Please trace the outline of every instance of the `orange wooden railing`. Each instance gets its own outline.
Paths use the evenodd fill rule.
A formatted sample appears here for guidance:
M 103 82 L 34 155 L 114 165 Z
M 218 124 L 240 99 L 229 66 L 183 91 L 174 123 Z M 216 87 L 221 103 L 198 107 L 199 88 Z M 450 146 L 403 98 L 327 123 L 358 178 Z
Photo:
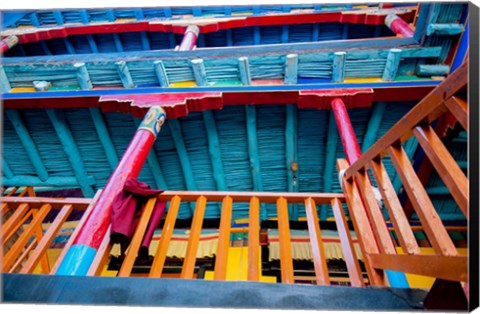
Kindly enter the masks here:
M 8 273 L 12 272 L 19 273 L 31 273 L 36 269 L 38 264 L 40 264 L 40 272 L 46 274 L 54 274 L 58 260 L 62 258 L 68 248 L 64 248 L 57 261 L 50 261 L 47 252 L 62 226 L 67 220 L 72 211 L 80 211 L 86 213 L 90 211 L 99 194 L 94 199 L 80 198 L 63 198 L 25 197 L 23 191 L 33 196 L 32 189 L 25 189 L 16 196 L 9 193 L 5 196 L 0 198 L 2 205 L 2 226 L 0 232 L 0 236 L 2 243 L 2 272 Z M 42 224 L 47 216 L 55 216 L 44 234 Z M 83 223 L 81 219 L 76 229 Z M 87 215 L 83 214 L 82 218 Z
M 442 115 L 449 112 L 454 116 L 462 127 L 468 132 L 468 111 L 466 97 L 468 70 L 467 64 L 464 64 L 422 100 L 354 163 L 350 166 L 344 158 L 337 161 L 337 167 L 342 176 L 342 186 L 362 252 L 369 279 L 373 285 L 386 285 L 383 270 L 392 270 L 433 277 L 446 280 L 461 282 L 468 282 L 467 257 L 459 254 L 401 144 L 414 135 L 422 148 L 448 189 L 464 215 L 468 220 L 468 204 L 469 198 L 468 179 L 462 171 L 430 124 Z M 400 178 L 407 195 L 436 254 L 426 255 L 421 253 L 408 219 L 390 180 L 382 160 L 388 154 Z M 368 171 L 372 173 L 392 222 L 394 230 L 404 254 L 398 255 L 374 192 Z

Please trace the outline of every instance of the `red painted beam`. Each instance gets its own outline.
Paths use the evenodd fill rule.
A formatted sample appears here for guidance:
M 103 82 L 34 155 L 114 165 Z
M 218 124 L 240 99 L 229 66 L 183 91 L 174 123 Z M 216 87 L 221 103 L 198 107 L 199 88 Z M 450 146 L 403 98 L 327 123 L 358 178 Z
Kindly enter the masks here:
M 19 38 L 17 36 L 13 35 L 11 36 L 10 36 L 1 40 L 0 43 L 0 53 L 4 53 L 19 42 Z
M 356 137 L 354 130 L 344 103 L 340 98 L 335 98 L 331 103 L 332 110 L 334 114 L 335 119 L 339 133 L 344 149 L 347 160 L 350 164 L 355 163 L 357 159 L 361 156 L 361 150 Z
M 197 39 L 200 31 L 197 25 L 189 25 L 185 31 L 184 36 L 180 45 L 178 49 L 178 51 L 190 51 L 194 49 L 195 48 Z
M 397 15 L 393 14 L 389 14 L 385 19 L 385 25 L 387 25 L 395 34 L 400 35 L 406 38 L 410 38 L 414 36 L 414 31 L 410 28 L 407 22 Z

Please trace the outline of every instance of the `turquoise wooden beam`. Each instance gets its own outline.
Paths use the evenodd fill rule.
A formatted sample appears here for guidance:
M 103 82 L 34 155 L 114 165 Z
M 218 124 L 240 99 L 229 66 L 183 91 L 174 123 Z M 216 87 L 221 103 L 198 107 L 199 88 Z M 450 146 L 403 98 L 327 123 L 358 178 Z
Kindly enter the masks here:
M 29 132 L 25 124 L 18 111 L 13 109 L 5 110 L 7 115 L 11 121 L 20 140 L 35 169 L 37 174 L 41 181 L 47 180 L 48 176 L 48 172 L 40 155 L 38 151 L 35 143 L 31 137 Z
M 185 145 L 181 128 L 179 121 L 175 119 L 170 119 L 168 123 L 177 152 L 182 170 L 187 190 L 193 191 L 198 190 L 193 176 L 193 172 L 188 154 Z M 190 201 L 191 214 L 193 215 L 195 208 L 194 204 Z
M 8 164 L 4 158 L 2 158 L 2 173 L 5 177 L 2 182 L 5 187 L 8 184 L 5 184 L 5 178 L 9 179 L 13 177 L 14 177 L 14 175 L 11 169 Z
M 313 23 L 312 36 L 312 42 L 314 42 L 318 41 L 319 37 L 319 25 L 320 24 L 316 23 L 314 25 Z
M 72 187 L 78 187 L 79 185 L 77 178 L 73 177 L 50 177 L 45 180 L 41 180 L 40 178 L 32 176 L 13 176 L 9 178 L 7 177 L 5 171 L 4 173 L 5 177 L 3 177 L 2 182 L 4 186 L 23 186 L 46 187 L 57 187 L 61 188 Z M 96 181 L 93 176 L 89 176 L 86 178 L 89 185 L 95 185 Z
M 245 105 L 246 121 L 248 142 L 249 158 L 251 173 L 252 175 L 253 187 L 255 191 L 263 191 L 263 181 L 261 175 L 261 168 L 260 164 L 258 148 L 257 131 L 256 114 L 256 110 L 255 106 L 251 105 Z M 261 220 L 265 220 L 268 218 L 265 204 L 262 202 L 260 210 L 260 216 Z
M 195 79 L 197 85 L 200 86 L 208 86 L 208 82 L 204 62 L 202 59 L 196 59 L 190 61 Z
M 225 178 L 223 163 L 221 155 L 220 146 L 216 124 L 215 119 L 211 110 L 203 111 L 203 116 L 208 138 L 209 153 L 212 165 L 213 173 L 217 188 L 217 190 L 222 191 L 227 191 L 228 187 Z
M 416 74 L 419 76 L 443 76 L 447 75 L 450 71 L 450 67 L 447 65 L 443 65 L 439 64 L 435 65 L 418 64 L 416 68 Z
M 327 139 L 325 146 L 325 155 L 326 153 L 325 165 L 323 173 L 323 193 L 331 192 L 332 186 L 332 173 L 336 172 L 335 161 L 336 157 L 336 153 L 338 138 L 338 131 L 333 111 L 330 111 L 329 117 Z M 329 205 L 322 205 L 320 211 L 320 221 L 326 221 L 328 212 Z
M 453 24 L 430 24 L 428 25 L 426 34 L 429 36 L 434 34 L 439 35 L 451 35 L 449 36 L 461 34 L 464 30 L 464 28 L 462 24 L 455 24 L 451 23 Z
M 125 61 L 117 61 L 119 62 L 115 62 L 117 69 L 118 74 L 122 82 L 124 88 L 135 88 L 135 85 L 127 65 Z
M 85 63 L 81 62 L 80 63 L 76 63 L 75 62 L 74 67 L 76 70 L 76 76 L 79 83 L 81 89 L 84 90 L 88 90 L 93 88 L 93 85 L 91 80 L 87 69 Z
M 109 131 L 105 122 L 105 120 L 100 108 L 94 107 L 89 108 L 89 109 L 97 134 L 102 145 L 109 164 L 111 171 L 115 170 L 118 163 L 119 162 L 119 158 L 114 145 Z
M 240 79 L 243 85 L 251 85 L 252 82 L 251 77 L 249 66 L 249 62 L 248 57 L 239 57 L 238 60 L 239 69 Z
M 336 83 L 340 83 L 344 81 L 345 72 L 346 52 L 335 52 L 333 58 L 332 77 L 332 81 Z
M 283 43 L 288 43 L 289 37 L 289 24 L 288 26 L 287 24 L 282 26 L 281 41 Z
M 450 195 L 451 193 L 448 189 L 448 188 L 444 186 L 439 186 L 441 187 L 434 187 L 426 188 L 426 192 L 430 195 Z
M 168 186 L 166 182 L 165 178 L 156 154 L 154 149 L 153 146 L 147 157 L 147 162 L 150 168 L 154 180 L 156 184 L 157 188 L 164 190 L 168 190 Z M 137 128 L 139 127 L 143 119 L 138 118 L 134 118 L 134 121 Z
M 468 169 L 468 161 L 457 161 L 458 164 L 461 169 Z
M 74 173 L 80 187 L 85 197 L 93 197 L 95 193 L 89 182 L 87 172 L 79 151 L 67 122 L 62 111 L 54 109 L 46 109 L 47 113 L 59 139 L 63 147 L 63 149 L 69 160 Z
M 10 92 L 11 88 L 8 78 L 4 69 L 2 65 L 0 65 L 0 92 L 5 93 L 6 93 Z
M 298 55 L 296 54 L 290 54 L 286 56 L 285 69 L 284 83 L 287 84 L 297 84 L 298 76 Z
M 158 60 L 154 62 L 155 73 L 156 73 L 160 86 L 164 87 L 168 87 L 170 85 L 165 67 L 162 60 Z
M 400 62 L 400 59 L 402 51 L 401 49 L 393 48 L 388 52 L 387 59 L 383 74 L 382 79 L 386 81 L 393 81 L 395 78 L 397 74 Z
M 362 154 L 375 143 L 377 134 L 383 119 L 384 113 L 385 113 L 386 103 L 382 102 L 378 102 L 374 104 L 364 137 L 362 147 Z
M 297 162 L 298 138 L 298 111 L 296 105 L 292 104 L 286 106 L 286 125 L 285 129 L 286 149 L 286 163 L 288 184 L 288 188 L 289 192 L 298 192 L 299 188 L 297 179 L 298 175 L 297 170 L 298 166 Z M 289 210 L 289 216 L 290 220 L 297 221 L 298 219 L 298 204 L 289 204 L 288 208 Z

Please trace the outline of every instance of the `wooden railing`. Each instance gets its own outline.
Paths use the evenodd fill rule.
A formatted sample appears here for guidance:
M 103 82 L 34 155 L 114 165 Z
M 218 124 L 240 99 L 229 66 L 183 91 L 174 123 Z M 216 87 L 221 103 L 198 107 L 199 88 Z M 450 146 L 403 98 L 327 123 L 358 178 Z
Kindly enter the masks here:
M 468 219 L 468 204 L 469 198 L 468 179 L 431 126 L 432 122 L 444 114 L 450 112 L 468 133 L 468 112 L 467 103 L 465 99 L 468 75 L 468 64 L 464 64 L 421 101 L 354 163 L 350 165 L 343 159 L 337 160 L 337 167 L 342 176 L 342 186 L 353 222 L 361 247 L 369 279 L 373 285 L 385 285 L 384 270 L 391 270 L 434 277 L 440 279 L 461 282 L 468 282 L 467 257 L 459 255 L 457 250 L 401 144 L 414 135 L 466 218 Z M 407 216 L 406 216 L 382 160 L 388 154 L 401 181 L 408 197 L 435 252 L 435 255 L 422 255 Z M 368 170 L 372 173 L 392 222 L 394 230 L 404 254 L 397 253 L 373 189 Z
M 2 205 L 2 224 L 0 232 L 0 236 L 2 243 L 2 272 L 9 273 L 32 273 L 40 263 L 40 273 L 49 274 L 54 274 L 59 262 L 69 248 L 71 241 L 65 246 L 57 260 L 50 260 L 47 252 L 62 226 L 73 211 L 83 212 L 82 218 L 76 228 L 77 231 L 82 226 L 84 219 L 91 210 L 95 201 L 98 197 L 99 191 L 93 199 L 83 198 L 58 198 L 26 197 L 22 192 L 31 193 L 31 189 L 25 189 L 16 196 L 12 193 L 0 198 Z M 42 224 L 46 222 L 47 215 L 49 219 L 49 226 L 44 234 Z
M 288 213 L 288 204 L 305 204 L 306 213 L 316 279 L 316 284 L 329 285 L 330 281 L 316 206 L 322 204 L 330 204 L 335 214 L 340 239 L 348 270 L 350 284 L 357 286 L 364 286 L 364 282 L 343 209 L 342 204 L 345 200 L 343 194 L 297 193 L 236 192 L 235 192 L 166 191 L 159 196 L 151 199 L 146 203 L 142 215 L 117 275 L 121 277 L 131 276 L 137 255 L 156 201 L 170 202 L 163 228 L 149 273 L 149 278 L 161 278 L 167 256 L 167 252 L 172 236 L 181 202 L 195 202 L 195 208 L 189 234 L 188 244 L 181 271 L 180 278 L 187 279 L 193 279 L 201 230 L 206 206 L 210 202 L 222 202 L 218 244 L 214 268 L 214 280 L 226 280 L 227 270 L 227 260 L 229 251 L 232 217 L 232 207 L 235 202 L 249 203 L 248 233 L 248 270 L 247 281 L 259 281 L 262 274 L 259 261 L 261 256 L 260 245 L 260 207 L 262 203 L 277 203 L 280 252 L 281 278 L 282 283 L 294 283 L 294 272 L 290 239 L 290 231 Z M 112 247 L 109 241 L 109 235 L 106 235 L 88 275 L 100 275 L 106 264 Z

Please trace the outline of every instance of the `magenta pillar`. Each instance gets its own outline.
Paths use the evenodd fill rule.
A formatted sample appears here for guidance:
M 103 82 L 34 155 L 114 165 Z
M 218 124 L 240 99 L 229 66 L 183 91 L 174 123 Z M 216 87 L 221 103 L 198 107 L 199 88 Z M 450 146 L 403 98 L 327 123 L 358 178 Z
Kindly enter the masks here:
M 186 30 L 184 34 L 184 36 L 180 45 L 177 50 L 180 51 L 190 51 L 194 49 L 199 33 L 199 28 L 195 25 L 189 25 Z
M 150 108 L 135 134 L 123 156 L 110 178 L 86 222 L 74 240 L 72 245 L 62 261 L 56 273 L 58 275 L 75 275 L 79 276 L 86 275 L 110 224 L 111 215 L 113 200 L 122 190 L 127 178 L 133 178 L 137 177 L 166 118 L 165 110 L 158 106 Z
M 396 15 L 392 13 L 391 13 L 386 16 L 385 21 L 385 25 L 391 29 L 394 33 L 398 35 L 402 35 L 403 37 L 410 38 L 414 36 L 414 33 L 409 26 L 403 19 Z
M 333 99 L 331 104 L 334 115 L 339 133 L 345 152 L 347 160 L 349 164 L 353 164 L 361 155 L 361 151 L 354 131 L 347 111 L 343 101 L 339 98 Z

